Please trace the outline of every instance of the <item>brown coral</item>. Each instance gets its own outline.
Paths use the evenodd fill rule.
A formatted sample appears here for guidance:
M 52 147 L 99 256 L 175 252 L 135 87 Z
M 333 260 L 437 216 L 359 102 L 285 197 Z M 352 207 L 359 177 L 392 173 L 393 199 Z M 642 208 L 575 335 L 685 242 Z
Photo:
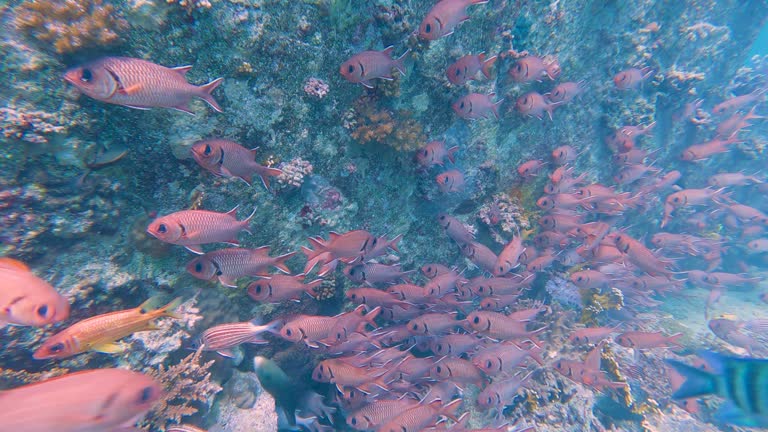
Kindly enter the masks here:
M 214 396 L 223 389 L 215 381 L 211 381 L 211 375 L 209 369 L 215 360 L 205 363 L 201 363 L 200 358 L 202 351 L 202 347 L 175 365 L 168 367 L 162 365 L 157 369 L 151 369 L 145 372 L 165 387 L 165 394 L 148 414 L 142 424 L 145 426 L 153 424 L 165 424 L 169 422 L 179 423 L 183 418 L 197 413 L 201 408 L 207 410 L 212 405 Z
M 113 43 L 118 40 L 118 32 L 128 27 L 127 22 L 118 15 L 113 6 L 103 4 L 103 0 L 46 0 L 44 1 L 25 1 L 16 10 L 15 24 L 17 28 L 34 38 L 41 41 L 51 43 L 57 53 L 61 54 L 73 52 L 84 47 L 95 46 L 101 46 Z
M 349 130 L 352 137 L 363 144 L 374 142 L 385 144 L 399 151 L 412 151 L 418 148 L 424 143 L 426 138 L 420 123 L 413 119 L 409 111 L 399 111 L 395 113 L 385 109 L 378 109 L 371 98 L 360 97 L 355 103 L 353 108 L 347 113 L 344 123 L 344 127 Z

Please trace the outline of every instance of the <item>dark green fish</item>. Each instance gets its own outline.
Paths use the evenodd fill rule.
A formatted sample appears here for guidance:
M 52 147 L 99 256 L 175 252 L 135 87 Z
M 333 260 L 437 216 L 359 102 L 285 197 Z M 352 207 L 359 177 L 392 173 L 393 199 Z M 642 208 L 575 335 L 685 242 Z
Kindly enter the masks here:
M 301 391 L 292 379 L 273 361 L 264 357 L 258 356 L 254 358 L 254 368 L 261 385 L 275 400 L 276 407 L 283 409 L 291 426 L 295 426 L 296 422 L 295 416 L 295 412 Z
M 707 363 L 713 372 L 706 371 L 675 360 L 667 359 L 666 361 L 687 379 L 672 396 L 675 400 L 707 395 L 717 395 L 727 400 L 716 414 L 716 418 L 724 423 L 749 427 L 768 427 L 768 359 L 730 357 L 712 352 L 704 351 L 697 354 Z

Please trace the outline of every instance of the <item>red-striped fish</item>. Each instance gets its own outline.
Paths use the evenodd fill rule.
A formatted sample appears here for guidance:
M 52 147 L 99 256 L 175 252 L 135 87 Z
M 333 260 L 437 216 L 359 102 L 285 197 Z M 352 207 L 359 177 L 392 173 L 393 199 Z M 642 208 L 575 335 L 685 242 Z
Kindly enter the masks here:
M 260 165 L 255 160 L 256 148 L 249 150 L 235 142 L 222 139 L 209 139 L 196 142 L 190 149 L 192 156 L 198 164 L 215 175 L 227 177 L 237 177 L 251 185 L 252 178 L 255 174 L 259 176 L 265 188 L 269 189 L 270 183 L 269 178 L 283 174 L 281 170 Z
M 222 284 L 229 287 L 235 287 L 237 278 L 247 276 L 269 276 L 268 269 L 272 266 L 285 273 L 290 273 L 290 269 L 285 265 L 285 261 L 296 253 L 293 252 L 275 257 L 269 256 L 269 247 L 265 246 L 256 249 L 230 248 L 213 251 L 197 257 L 189 262 L 186 267 L 187 271 L 197 278 L 205 280 L 217 279 Z
M 195 97 L 203 99 L 216 111 L 221 112 L 221 109 L 211 94 L 222 82 L 222 78 L 216 79 L 205 85 L 197 86 L 188 83 L 185 75 L 193 66 L 169 68 L 141 59 L 121 57 L 106 57 L 69 70 L 64 74 L 64 79 L 92 98 L 103 102 L 141 109 L 160 107 L 172 108 L 192 114 L 188 104 Z
M 244 230 L 250 233 L 249 228 L 250 221 L 255 213 L 256 209 L 245 219 L 239 222 L 236 218 L 237 206 L 228 212 L 224 213 L 202 210 L 185 210 L 160 217 L 151 222 L 147 229 L 149 234 L 164 242 L 184 246 L 189 250 L 197 254 L 203 254 L 201 245 L 211 243 L 226 243 L 238 246 L 237 234 Z
M 257 324 L 256 320 L 248 322 L 239 322 L 222 324 L 210 328 L 204 331 L 200 337 L 200 341 L 204 351 L 214 351 L 223 356 L 232 358 L 234 356 L 232 350 L 235 347 L 244 343 L 259 344 L 265 344 L 269 342 L 261 338 L 261 333 L 267 332 L 276 333 L 278 328 L 282 325 L 282 320 L 276 320 L 264 325 Z

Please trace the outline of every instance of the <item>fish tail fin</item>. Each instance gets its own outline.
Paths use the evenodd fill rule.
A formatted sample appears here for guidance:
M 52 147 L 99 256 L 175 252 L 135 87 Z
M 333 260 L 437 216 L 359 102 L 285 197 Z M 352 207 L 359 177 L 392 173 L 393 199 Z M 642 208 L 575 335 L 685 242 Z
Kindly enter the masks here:
M 410 52 L 412 50 L 408 49 L 407 51 L 398 58 L 393 61 L 393 67 L 395 67 L 401 75 L 405 76 L 407 71 L 407 70 L 404 63 L 406 58 Z
M 680 387 L 672 396 L 675 399 L 683 399 L 716 393 L 717 387 L 716 379 L 714 375 L 701 369 L 694 367 L 673 359 L 664 360 L 686 379 Z
M 199 87 L 200 91 L 200 98 L 208 103 L 212 108 L 218 112 L 222 112 L 221 108 L 214 98 L 211 94 L 224 80 L 224 78 L 217 78 L 207 84 L 204 84 Z
M 250 223 L 255 214 L 257 210 L 257 207 L 254 207 L 253 211 L 251 213 L 247 218 L 242 221 L 241 222 L 243 228 L 241 228 L 250 234 L 253 234 L 250 230 Z
M 451 163 L 455 163 L 455 153 L 459 150 L 459 146 L 458 145 L 452 147 L 447 150 L 447 156 L 449 160 Z
M 270 182 L 269 178 L 281 175 L 283 172 L 282 170 L 275 168 L 264 168 L 259 170 L 257 173 L 258 174 L 264 186 L 268 190 L 270 190 Z
M 445 416 L 458 423 L 457 412 L 462 402 L 462 399 L 459 398 L 452 401 L 445 405 L 440 409 L 440 413 Z
M 397 244 L 403 238 L 403 234 L 398 234 L 397 236 L 390 241 L 388 247 L 395 251 L 395 252 L 400 253 L 400 251 Z
M 497 55 L 483 61 L 482 65 L 481 70 L 484 76 L 489 79 L 491 78 L 490 71 L 491 68 L 495 63 L 497 59 Z
M 504 99 L 503 98 L 498 101 L 492 104 L 491 108 L 497 120 L 498 118 L 499 120 L 499 115 L 498 110 L 499 106 L 504 102 Z
M 377 307 L 373 309 L 366 313 L 363 317 L 365 321 L 373 327 L 375 328 L 378 326 L 375 322 L 375 318 L 380 314 L 382 310 L 380 306 L 377 306 Z
M 213 97 L 211 93 L 224 81 L 221 77 L 199 87 L 201 93 L 199 97 L 206 101 L 214 110 L 218 112 L 222 112 L 221 108 L 217 102 Z
M 161 308 L 160 309 L 163 313 L 164 316 L 168 316 L 177 319 L 181 319 L 182 315 L 175 310 L 183 303 L 183 297 L 177 297 L 169 303 Z
M 295 251 L 276 257 L 275 261 L 272 265 L 277 268 L 281 271 L 287 274 L 291 274 L 291 271 L 284 262 L 294 256 L 297 252 Z

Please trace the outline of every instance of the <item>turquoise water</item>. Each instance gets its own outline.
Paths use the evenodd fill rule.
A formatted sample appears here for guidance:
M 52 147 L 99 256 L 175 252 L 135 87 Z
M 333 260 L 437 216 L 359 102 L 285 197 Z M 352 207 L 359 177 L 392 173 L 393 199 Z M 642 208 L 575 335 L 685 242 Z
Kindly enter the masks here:
M 0 399 L 0 419 L 0 431 L 167 430 L 248 431 L 297 430 L 467 430 L 507 426 L 507 430 L 727 431 L 766 427 L 759 373 L 722 374 L 709 352 L 749 358 L 757 371 L 766 357 L 768 235 L 766 167 L 767 2 L 490 2 L 373 0 L 257 1 L 212 0 L 140 1 L 53 0 L 48 2 L 16 1 L 0 6 L 2 68 L 0 122 L 3 157 L 0 162 L 0 324 Z M 705 380 L 725 380 L 724 390 L 679 400 L 685 364 L 700 365 L 705 356 Z M 61 405 L 30 413 L 52 399 Z

